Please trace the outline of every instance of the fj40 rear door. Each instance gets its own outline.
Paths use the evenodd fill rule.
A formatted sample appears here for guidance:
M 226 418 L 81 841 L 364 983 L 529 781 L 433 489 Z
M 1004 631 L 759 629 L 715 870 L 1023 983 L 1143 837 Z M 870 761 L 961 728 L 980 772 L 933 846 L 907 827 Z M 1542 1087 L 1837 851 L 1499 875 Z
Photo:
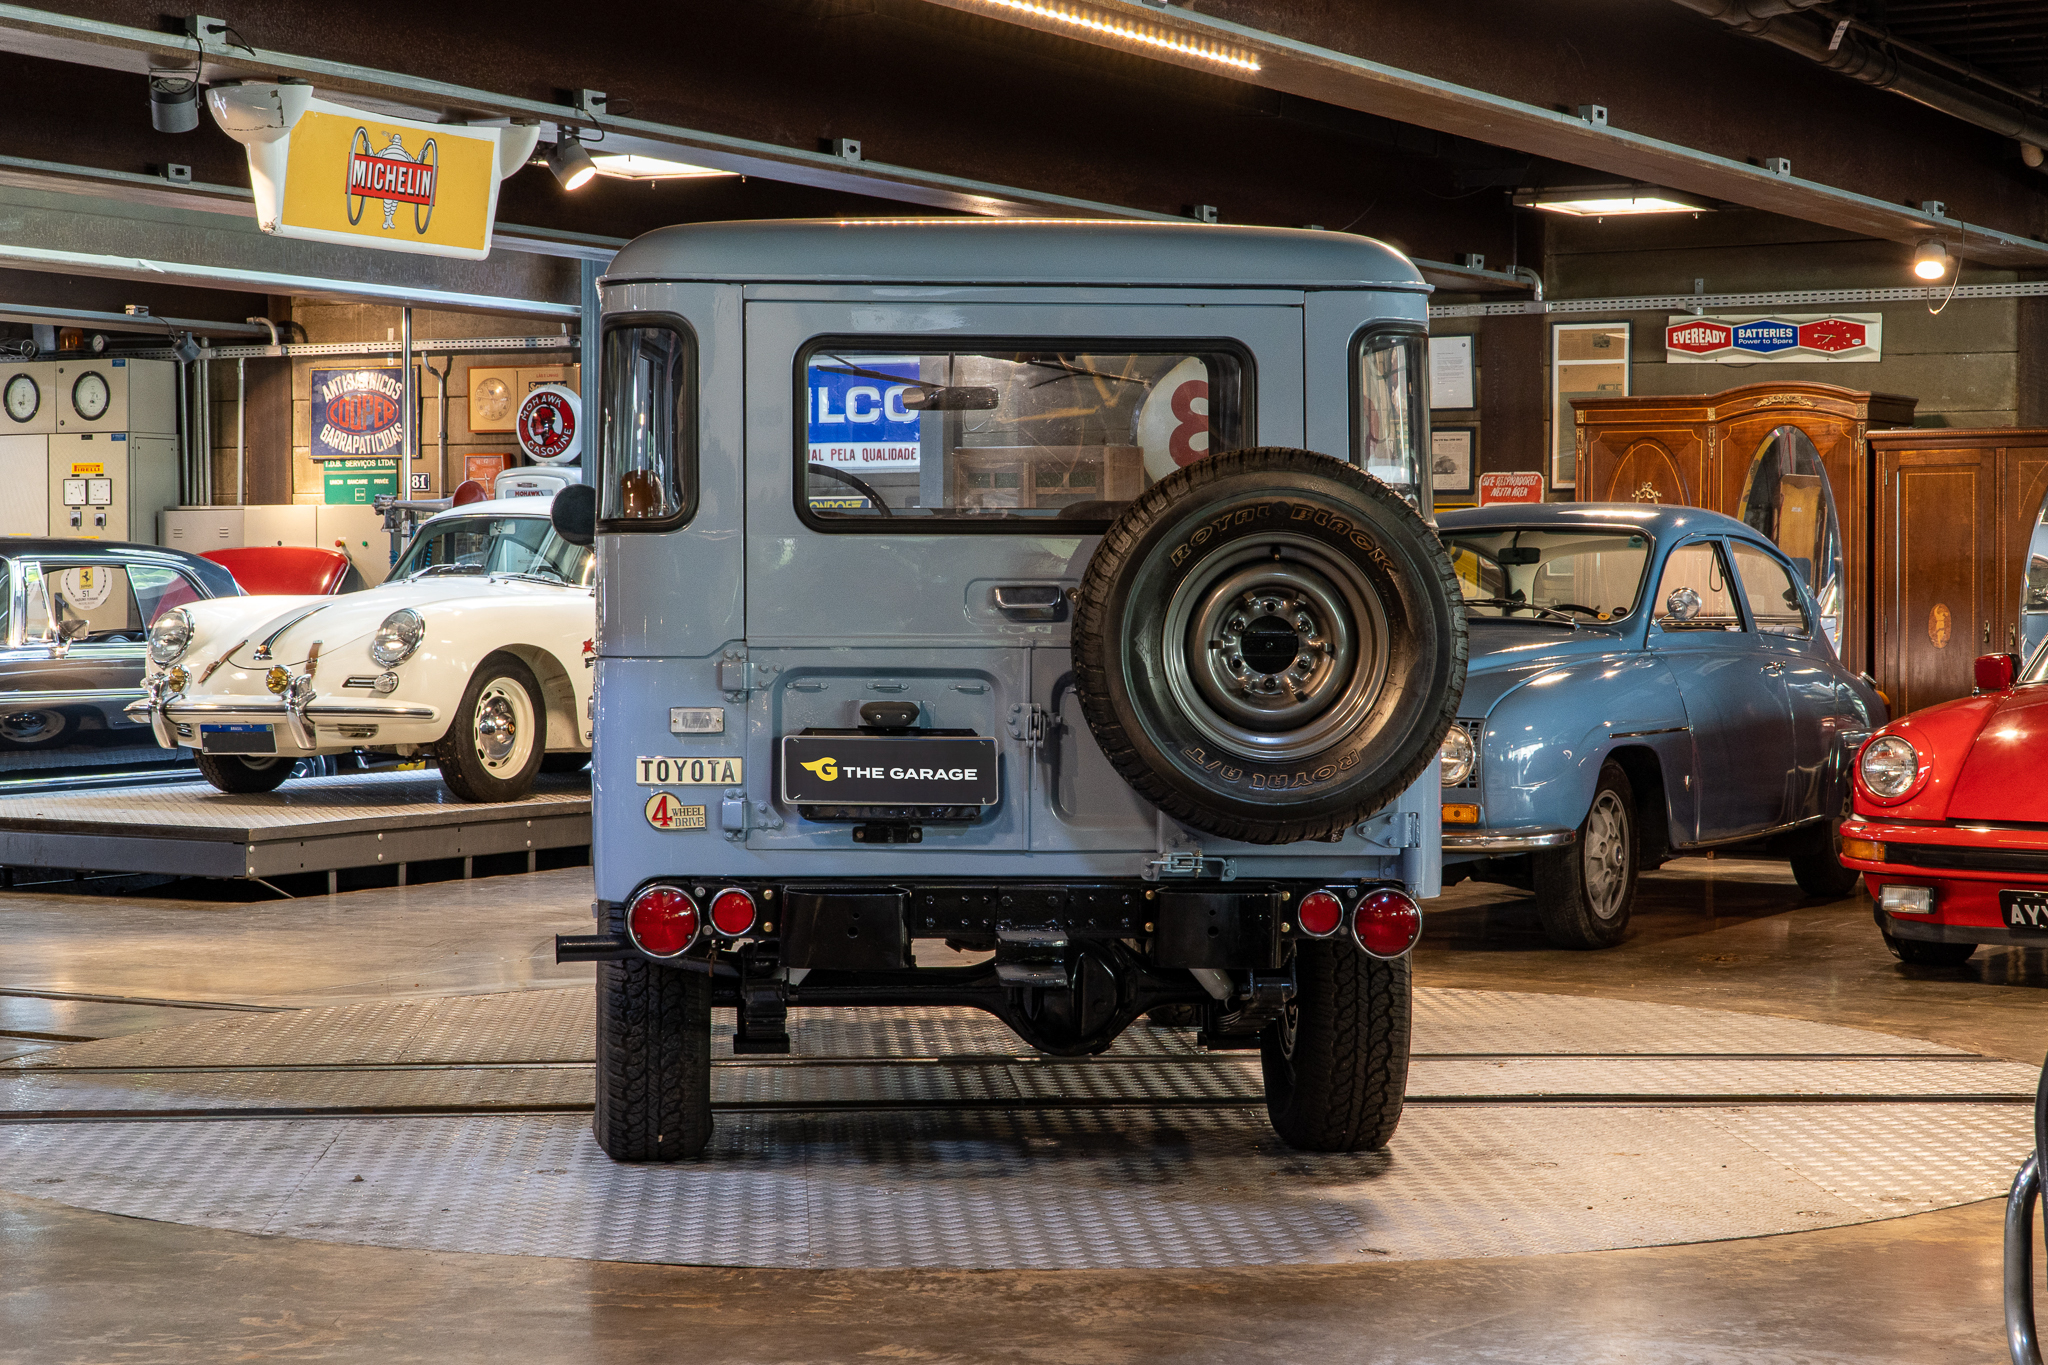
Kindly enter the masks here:
M 748 846 L 842 851 L 913 824 L 920 855 L 1155 849 L 1158 820 L 1104 762 L 1072 697 L 1069 599 L 1108 520 L 1153 481 L 1217 448 L 1302 444 L 1300 294 L 1190 291 L 1131 304 L 1129 291 L 1091 290 L 1082 302 L 829 300 L 801 288 L 755 286 L 746 305 L 747 492 Z M 799 806 L 781 784 L 782 739 L 812 731 L 859 741 L 864 723 L 908 719 L 912 730 L 993 741 L 995 774 L 962 781 L 960 804 L 946 806 L 933 787 L 904 787 L 902 807 L 829 807 L 819 781 L 845 761 L 807 742 Z M 883 778 L 920 751 L 888 746 Z M 969 770 L 951 748 L 943 773 Z M 862 802 L 879 802 L 889 789 L 865 786 Z

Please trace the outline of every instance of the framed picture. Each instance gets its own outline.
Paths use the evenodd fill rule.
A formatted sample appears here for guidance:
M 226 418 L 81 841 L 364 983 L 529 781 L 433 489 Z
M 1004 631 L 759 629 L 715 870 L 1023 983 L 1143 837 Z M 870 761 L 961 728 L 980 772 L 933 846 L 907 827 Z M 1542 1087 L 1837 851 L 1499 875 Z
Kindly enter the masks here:
M 1576 424 L 1571 399 L 1627 396 L 1630 391 L 1630 324 L 1626 321 L 1560 324 L 1553 326 L 1552 385 L 1552 490 L 1571 490 L 1576 488 Z
M 1468 426 L 1436 427 L 1431 432 L 1431 469 L 1432 489 L 1434 493 L 1468 497 L 1473 494 L 1477 428 Z

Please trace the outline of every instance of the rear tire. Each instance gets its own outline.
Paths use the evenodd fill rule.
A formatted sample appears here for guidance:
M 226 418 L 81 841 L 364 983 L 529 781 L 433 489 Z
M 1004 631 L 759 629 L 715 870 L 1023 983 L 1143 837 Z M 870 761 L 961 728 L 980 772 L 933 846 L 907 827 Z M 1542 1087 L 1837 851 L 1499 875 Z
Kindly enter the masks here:
M 449 730 L 433 747 L 444 782 L 457 797 L 468 802 L 518 801 L 529 793 L 545 752 L 546 714 L 542 693 L 527 665 L 509 654 L 495 654 L 485 659 L 471 679 Z
M 294 774 L 298 761 L 285 757 L 252 757 L 199 753 L 194 756 L 202 776 L 212 785 L 223 792 L 247 794 L 273 791 Z
M 600 1148 L 615 1162 L 672 1162 L 700 1155 L 713 1131 L 710 1105 L 711 983 L 707 973 L 661 967 L 640 960 L 597 965 L 596 1096 L 593 1131 Z
M 1957 967 L 1968 961 L 1979 945 L 1972 943 L 1936 942 L 1897 937 L 1887 932 L 1883 936 L 1884 943 L 1896 959 L 1907 965 L 1930 967 Z
M 1832 900 L 1847 897 L 1855 891 L 1862 874 L 1855 869 L 1844 867 L 1840 860 L 1840 835 L 1841 819 L 1838 815 L 1798 833 L 1799 845 L 1791 855 L 1790 865 L 1798 885 L 1809 895 Z
M 1408 1067 L 1412 1005 L 1410 962 L 1406 956 L 1391 960 L 1371 957 L 1347 941 L 1297 943 L 1296 949 L 1297 996 L 1260 1039 L 1268 1118 L 1285 1144 L 1304 1151 L 1345 1152 L 1381 1149 L 1392 1137 L 1402 1113 Z
M 1622 767 L 1612 762 L 1603 765 L 1588 813 L 1579 828 L 1577 841 L 1569 847 L 1537 851 L 1531 855 L 1533 886 L 1543 930 L 1551 946 L 1580 950 L 1610 948 L 1627 935 L 1641 851 L 1632 788 Z

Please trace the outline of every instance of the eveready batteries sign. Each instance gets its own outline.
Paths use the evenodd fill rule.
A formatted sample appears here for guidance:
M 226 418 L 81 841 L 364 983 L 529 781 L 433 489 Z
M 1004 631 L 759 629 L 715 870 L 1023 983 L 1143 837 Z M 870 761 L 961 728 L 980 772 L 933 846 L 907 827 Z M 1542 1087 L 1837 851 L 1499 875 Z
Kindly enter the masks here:
M 862 356 L 858 365 L 819 356 L 808 366 L 808 457 L 811 462 L 850 471 L 919 471 L 921 463 L 921 413 L 904 407 L 904 394 L 918 387 L 919 363 L 915 358 L 883 359 Z
M 1724 363 L 1793 362 L 1806 363 L 1873 362 L 1881 359 L 1882 313 L 1860 314 L 1782 315 L 1758 317 L 1698 317 L 1683 315 L 1668 317 L 1666 337 L 1667 360 L 1672 363 Z

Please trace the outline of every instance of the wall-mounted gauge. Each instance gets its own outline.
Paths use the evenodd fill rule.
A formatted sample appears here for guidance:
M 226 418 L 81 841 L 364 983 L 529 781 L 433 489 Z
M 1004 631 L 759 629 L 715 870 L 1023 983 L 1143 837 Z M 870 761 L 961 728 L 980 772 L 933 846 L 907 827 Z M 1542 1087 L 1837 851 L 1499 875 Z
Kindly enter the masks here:
M 106 414 L 111 400 L 111 393 L 106 376 L 95 370 L 87 370 L 74 382 L 71 393 L 72 406 L 80 418 L 87 421 L 97 421 Z
M 41 398 L 40 389 L 32 375 L 25 373 L 16 373 L 7 379 L 4 386 L 4 407 L 8 417 L 17 423 L 26 423 L 33 419 L 40 407 Z

